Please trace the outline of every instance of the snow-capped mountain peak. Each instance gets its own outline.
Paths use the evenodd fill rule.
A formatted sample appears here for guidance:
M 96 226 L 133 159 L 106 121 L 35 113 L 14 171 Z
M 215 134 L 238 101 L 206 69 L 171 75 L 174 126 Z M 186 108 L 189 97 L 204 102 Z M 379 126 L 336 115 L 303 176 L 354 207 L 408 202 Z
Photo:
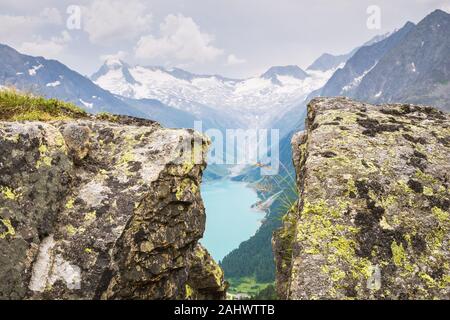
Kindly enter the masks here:
M 261 75 L 261 78 L 273 80 L 271 81 L 275 83 L 281 85 L 281 84 L 278 78 L 280 76 L 288 76 L 297 79 L 302 80 L 310 76 L 303 70 L 299 67 L 295 65 L 289 65 L 287 66 L 275 66 L 268 69 L 265 73 Z
M 108 67 L 114 69 L 120 68 L 126 66 L 126 63 L 121 60 L 122 59 L 114 58 L 109 58 L 105 60 L 104 64 Z
M 244 79 L 232 79 L 216 75 L 197 75 L 178 68 L 167 69 L 162 67 L 129 66 L 121 61 L 113 60 L 107 62 L 92 76 L 92 80 L 101 87 L 115 94 L 129 98 L 138 99 L 156 99 L 172 107 L 199 115 L 208 110 L 213 109 L 233 117 L 239 118 L 239 121 L 250 127 L 258 127 L 265 126 L 277 115 L 283 114 L 293 106 L 303 101 L 309 93 L 321 87 L 332 74 L 328 72 L 315 71 L 308 74 L 297 66 L 279 66 L 271 68 L 261 76 Z

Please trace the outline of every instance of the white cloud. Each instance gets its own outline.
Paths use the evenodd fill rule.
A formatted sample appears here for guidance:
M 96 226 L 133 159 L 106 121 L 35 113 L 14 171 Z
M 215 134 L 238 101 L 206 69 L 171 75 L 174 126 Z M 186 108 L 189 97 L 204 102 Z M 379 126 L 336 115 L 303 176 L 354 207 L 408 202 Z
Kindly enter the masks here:
M 230 65 L 236 65 L 246 63 L 246 61 L 245 59 L 241 59 L 236 56 L 233 54 L 229 54 L 227 58 L 227 64 Z
M 10 41 L 14 43 L 17 43 L 29 38 L 30 35 L 40 31 L 44 27 L 62 24 L 62 17 L 58 9 L 54 8 L 45 8 L 36 15 L 22 15 L 0 14 L 0 37 L 3 43 L 5 41 Z
M 106 42 L 108 43 L 126 40 L 133 40 L 143 33 L 149 31 L 152 19 L 152 15 L 148 11 L 145 5 L 144 1 L 138 0 L 115 0 L 111 1 L 105 0 L 95 0 L 87 7 L 82 7 L 82 19 L 83 29 L 89 34 L 89 38 L 92 43 L 100 44 Z
M 29 55 L 36 56 L 43 56 L 47 58 L 52 58 L 57 59 L 64 50 L 71 39 L 70 35 L 67 31 L 63 31 L 60 36 L 53 37 L 49 39 L 44 39 L 37 35 L 34 40 L 24 42 L 19 46 L 18 51 Z
M 212 35 L 202 32 L 199 27 L 192 18 L 184 16 L 180 14 L 176 15 L 169 14 L 160 26 L 160 37 L 156 38 L 152 35 L 141 36 L 135 48 L 135 56 L 140 59 L 147 60 L 158 58 L 170 63 L 183 62 L 191 62 L 202 63 L 214 60 L 223 53 L 223 50 L 217 48 L 212 45 L 214 38 Z
M 41 12 L 39 16 L 42 21 L 48 24 L 60 24 L 64 21 L 59 10 L 55 8 L 44 8 Z

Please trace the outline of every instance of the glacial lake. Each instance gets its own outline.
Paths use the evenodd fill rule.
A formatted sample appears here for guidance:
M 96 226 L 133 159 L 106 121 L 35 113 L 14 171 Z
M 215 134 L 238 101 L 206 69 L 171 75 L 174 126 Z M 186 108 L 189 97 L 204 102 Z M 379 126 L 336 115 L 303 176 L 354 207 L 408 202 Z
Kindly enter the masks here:
M 255 210 L 250 207 L 259 200 L 255 191 L 245 185 L 247 183 L 236 182 L 229 180 L 219 180 L 221 181 L 204 182 L 201 188 L 201 192 L 206 210 L 206 228 L 204 237 L 200 242 L 205 246 L 216 261 L 220 261 L 230 252 L 238 247 L 240 243 L 250 238 L 256 232 L 260 225 L 261 221 L 265 216 L 265 212 Z

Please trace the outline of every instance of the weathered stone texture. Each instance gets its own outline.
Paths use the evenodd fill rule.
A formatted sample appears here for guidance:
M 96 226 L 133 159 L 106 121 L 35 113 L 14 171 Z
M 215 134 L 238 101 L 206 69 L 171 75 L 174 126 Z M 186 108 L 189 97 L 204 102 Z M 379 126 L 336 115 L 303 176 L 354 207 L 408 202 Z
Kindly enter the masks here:
M 450 192 L 450 115 L 432 108 L 408 105 L 392 105 L 374 106 L 357 102 L 344 98 L 319 98 L 311 101 L 308 107 L 307 130 L 293 137 L 293 150 L 299 190 L 298 209 L 284 217 L 284 226 L 274 236 L 273 242 L 277 263 L 277 289 L 281 298 L 296 299 L 450 299 Z
M 47 122 L 0 122 L 0 299 L 184 299 L 190 295 L 187 291 L 189 278 L 195 276 L 199 280 L 204 274 L 206 283 L 211 277 L 210 272 L 200 273 L 196 254 L 199 249 L 197 242 L 203 235 L 205 224 L 204 209 L 199 190 L 202 170 L 205 166 L 204 156 L 209 142 L 201 135 L 189 130 L 164 129 L 154 122 L 124 117 L 104 118 Z M 200 298 L 221 298 L 224 291 L 223 275 L 218 271 L 215 283 Z M 221 270 L 211 258 L 207 265 Z M 193 142 L 197 142 L 192 153 L 186 152 Z
M 192 259 L 188 281 L 187 288 L 188 293 L 187 298 L 196 300 L 209 299 L 221 300 L 226 298 L 226 291 L 228 287 L 228 283 L 224 282 L 224 274 L 222 270 L 213 259 L 206 249 L 199 244 L 198 244 L 194 252 Z

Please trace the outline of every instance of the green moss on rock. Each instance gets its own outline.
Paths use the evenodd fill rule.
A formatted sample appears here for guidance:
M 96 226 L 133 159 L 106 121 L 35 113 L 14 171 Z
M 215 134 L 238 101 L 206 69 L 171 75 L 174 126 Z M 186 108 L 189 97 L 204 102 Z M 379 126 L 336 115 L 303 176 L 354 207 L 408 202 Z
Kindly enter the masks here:
M 41 121 L 0 121 L 0 243 L 0 299 L 182 299 L 187 297 L 195 299 L 224 298 L 226 289 L 222 271 L 209 255 L 196 249 L 199 239 L 203 236 L 205 225 L 204 207 L 198 189 L 205 163 L 207 139 L 200 134 L 189 130 L 163 128 L 153 121 L 122 116 L 99 116 L 71 114 L 69 108 L 33 97 L 11 96 L 7 92 L 1 101 L 12 100 L 5 110 L 0 107 L 1 120 L 17 120 L 17 114 L 27 114 L 23 119 Z M 189 144 L 196 139 L 202 144 L 200 161 L 193 163 L 179 152 L 186 140 Z M 39 117 L 28 116 L 38 111 Z
M 275 233 L 273 242 L 277 264 L 277 288 L 280 297 L 295 299 L 436 299 L 449 298 L 450 224 L 449 212 L 450 146 L 446 141 L 450 138 L 450 115 L 428 107 L 405 105 L 374 106 L 341 98 L 321 98 L 312 100 L 308 108 L 307 129 L 300 139 L 293 139 L 293 150 L 300 150 L 300 155 L 294 155 L 300 193 L 297 212 L 283 221 L 283 228 Z M 287 242 L 287 234 L 292 240 Z

